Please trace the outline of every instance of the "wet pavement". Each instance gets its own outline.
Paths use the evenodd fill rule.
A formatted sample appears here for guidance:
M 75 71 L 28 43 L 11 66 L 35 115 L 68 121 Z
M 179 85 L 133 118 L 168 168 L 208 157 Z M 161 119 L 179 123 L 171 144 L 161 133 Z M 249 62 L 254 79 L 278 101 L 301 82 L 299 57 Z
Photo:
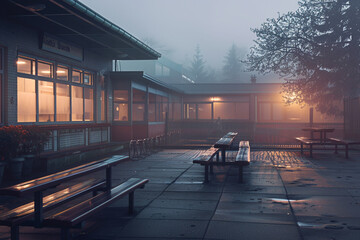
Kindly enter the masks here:
M 298 151 L 252 151 L 250 166 L 244 168 L 244 184 L 237 183 L 237 168 L 223 167 L 215 167 L 210 183 L 203 185 L 204 173 L 203 166 L 192 164 L 192 158 L 199 154 L 198 150 L 167 149 L 142 159 L 122 163 L 113 170 L 114 185 L 132 177 L 148 178 L 149 182 L 146 187 L 135 192 L 135 215 L 127 215 L 127 197 L 118 201 L 88 221 L 83 230 L 74 230 L 75 239 L 103 240 L 108 239 L 258 239 L 323 240 L 360 239 L 360 152 L 351 151 L 350 159 L 346 159 L 342 153 L 335 155 L 328 151 L 314 153 L 313 159 L 301 156 Z M 20 239 L 60 239 L 59 229 L 35 229 L 22 226 Z M 0 239 L 9 239 L 9 229 L 6 227 L 0 227 Z M 102 177 L 104 173 L 95 173 L 93 177 Z M 10 199 L 0 198 L 2 204 Z

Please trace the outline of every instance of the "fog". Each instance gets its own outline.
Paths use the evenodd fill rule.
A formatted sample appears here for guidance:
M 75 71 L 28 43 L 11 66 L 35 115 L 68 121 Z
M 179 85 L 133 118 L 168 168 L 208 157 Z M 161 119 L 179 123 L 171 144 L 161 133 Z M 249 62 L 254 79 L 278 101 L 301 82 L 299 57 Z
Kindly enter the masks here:
M 163 55 L 185 66 L 189 66 L 192 60 L 197 45 L 199 45 L 202 54 L 207 65 L 215 70 L 220 70 L 224 62 L 224 58 L 232 44 L 236 44 L 240 48 L 243 55 L 248 51 L 255 37 L 249 28 L 255 28 L 260 26 L 266 19 L 275 17 L 280 13 L 285 13 L 296 9 L 298 0 L 225 0 L 223 1 L 217 0 L 107 0 L 80 0 L 85 4 L 136 37 L 145 42 Z

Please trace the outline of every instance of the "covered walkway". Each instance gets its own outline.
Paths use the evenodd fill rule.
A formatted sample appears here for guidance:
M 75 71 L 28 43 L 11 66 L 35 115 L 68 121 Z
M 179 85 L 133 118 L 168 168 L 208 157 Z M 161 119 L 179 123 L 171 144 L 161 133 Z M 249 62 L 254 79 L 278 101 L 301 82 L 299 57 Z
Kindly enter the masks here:
M 127 215 L 127 198 L 120 200 L 87 223 L 84 231 L 74 230 L 79 239 L 204 239 L 300 239 L 360 239 L 360 152 L 352 152 L 350 159 L 346 160 L 342 153 L 336 156 L 330 152 L 316 152 L 313 159 L 302 158 L 298 151 L 252 151 L 250 167 L 245 167 L 244 184 L 237 184 L 237 169 L 214 167 L 215 172 L 209 184 L 203 184 L 203 167 L 192 164 L 192 158 L 198 154 L 199 150 L 175 150 L 169 149 L 154 154 L 144 159 L 122 163 L 114 169 L 115 184 L 131 177 L 142 177 L 151 180 L 144 189 L 135 192 L 135 214 L 131 216 Z M 36 229 L 21 227 L 21 239 L 60 239 L 59 229 Z M 8 228 L 0 227 L 0 239 L 9 239 Z

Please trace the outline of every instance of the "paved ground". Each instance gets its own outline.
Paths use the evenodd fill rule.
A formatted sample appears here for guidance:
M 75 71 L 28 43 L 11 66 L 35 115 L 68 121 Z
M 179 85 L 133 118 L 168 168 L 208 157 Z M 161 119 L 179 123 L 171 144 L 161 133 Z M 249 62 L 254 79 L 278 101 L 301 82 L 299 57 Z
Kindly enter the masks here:
M 314 159 L 299 156 L 299 152 L 285 151 L 252 151 L 251 156 L 251 166 L 245 167 L 244 184 L 237 184 L 237 169 L 218 167 L 209 184 L 203 184 L 203 167 L 192 164 L 192 157 L 198 154 L 198 150 L 165 150 L 140 160 L 135 160 L 123 163 L 114 169 L 115 183 L 119 183 L 130 177 L 142 177 L 151 180 L 144 189 L 136 191 L 135 196 L 136 213 L 132 216 L 126 214 L 127 199 L 122 199 L 92 219 L 88 221 L 83 231 L 75 230 L 78 239 L 102 240 L 109 239 L 258 239 L 294 240 L 309 239 L 360 239 L 360 153 L 351 151 L 351 158 L 346 160 L 342 154 L 334 155 L 329 151 L 322 153 L 315 152 Z M 47 229 L 35 230 L 31 228 L 21 227 L 21 239 L 60 239 L 58 229 Z M 0 239 L 9 239 L 8 228 L 0 226 Z M 94 176 L 101 177 L 104 173 L 98 173 Z M 0 199 L 4 202 L 10 199 Z

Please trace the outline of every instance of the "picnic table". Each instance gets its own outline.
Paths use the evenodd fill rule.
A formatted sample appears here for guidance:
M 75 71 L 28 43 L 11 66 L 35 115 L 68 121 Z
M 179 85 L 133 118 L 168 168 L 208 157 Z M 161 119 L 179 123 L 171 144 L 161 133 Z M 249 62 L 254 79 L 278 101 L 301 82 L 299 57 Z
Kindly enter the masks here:
M 334 132 L 335 129 L 333 128 L 329 128 L 311 127 L 306 127 L 308 128 L 303 128 L 302 131 L 310 132 L 310 139 L 316 139 L 320 141 L 322 143 L 326 143 L 324 142 L 328 141 L 326 134 L 329 133 Z M 319 138 L 314 138 L 315 133 L 319 133 Z
M 221 138 L 215 143 L 214 148 L 219 148 L 221 152 L 221 158 L 224 163 L 226 160 L 226 150 L 230 148 L 234 140 L 238 133 L 234 132 L 229 132 Z

